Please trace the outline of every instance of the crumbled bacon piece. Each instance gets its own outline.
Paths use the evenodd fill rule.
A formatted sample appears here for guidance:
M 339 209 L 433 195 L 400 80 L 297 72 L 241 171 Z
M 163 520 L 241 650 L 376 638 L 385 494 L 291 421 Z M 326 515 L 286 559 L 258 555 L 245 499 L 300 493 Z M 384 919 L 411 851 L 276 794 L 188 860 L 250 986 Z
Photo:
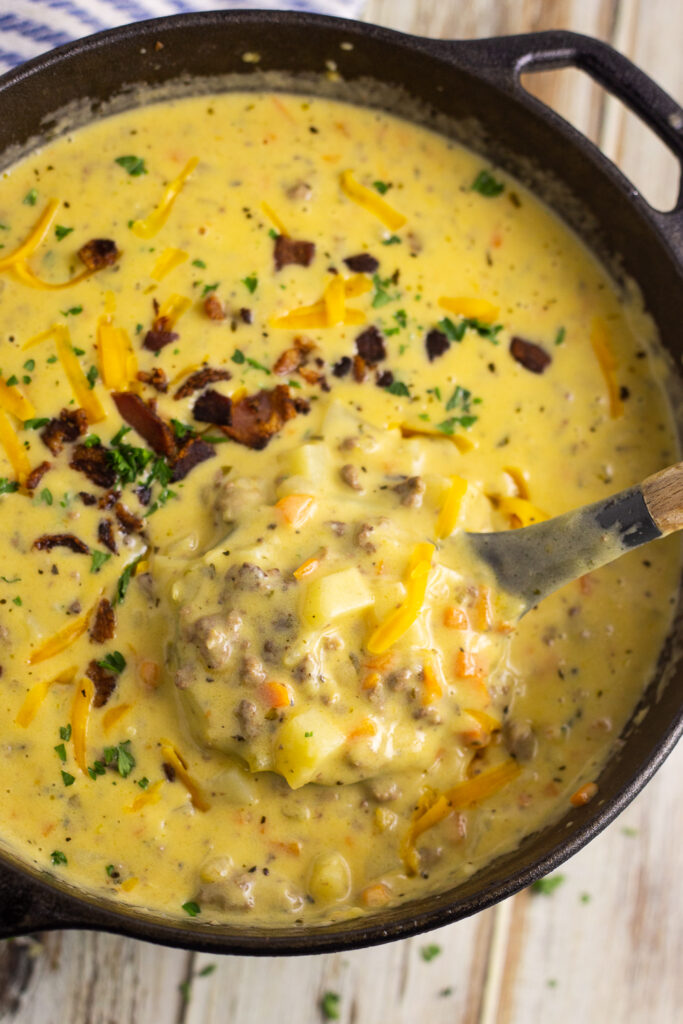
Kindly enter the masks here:
M 334 376 L 340 378 L 348 374 L 352 366 L 352 362 L 351 358 L 347 356 L 344 356 L 333 366 L 332 371 Z
M 224 305 L 213 292 L 206 296 L 204 303 L 204 310 L 206 314 L 211 320 L 218 321 L 224 320 L 226 315 Z
M 167 318 L 163 317 L 159 317 L 155 324 L 146 334 L 143 343 L 143 348 L 153 352 L 157 353 L 169 344 L 177 340 L 179 336 L 178 333 L 172 331 L 156 325 L 166 322 Z
M 296 345 L 281 353 L 273 367 L 273 371 L 276 375 L 285 376 L 290 375 L 306 362 L 307 354 L 306 348 Z
M 295 417 L 298 412 L 308 412 L 308 403 L 303 399 L 292 400 L 287 385 L 279 385 L 269 391 L 265 389 L 232 403 L 232 425 L 221 426 L 222 431 L 237 442 L 256 450 L 264 449 L 273 436 L 279 432 L 285 422 Z
M 366 379 L 368 371 L 365 361 L 360 355 L 355 355 L 353 358 L 353 375 L 355 380 L 360 383 Z
M 376 373 L 376 382 L 377 386 L 384 388 L 390 387 L 394 380 L 394 376 L 391 370 L 386 370 L 381 373 Z
M 77 493 L 84 505 L 89 506 L 95 505 L 97 502 L 97 498 L 93 495 L 87 492 L 82 491 Z
M 117 555 L 118 551 L 116 543 L 112 521 L 108 519 L 102 519 L 98 525 L 98 540 L 113 553 Z
M 204 367 L 190 375 L 181 385 L 177 390 L 173 396 L 175 400 L 183 399 L 196 391 L 203 389 L 208 384 L 219 381 L 230 380 L 232 375 L 228 370 L 208 367 Z
M 44 475 L 51 467 L 51 463 L 47 461 L 44 461 L 31 471 L 26 480 L 26 488 L 29 493 L 33 492 L 38 486 Z
M 171 462 L 172 470 L 172 481 L 176 482 L 183 479 L 195 466 L 216 454 L 213 446 L 199 437 L 187 439 Z
M 51 550 L 55 547 L 59 546 L 68 548 L 76 553 L 85 554 L 89 554 L 90 550 L 89 546 L 74 535 L 69 533 L 62 534 L 45 534 L 35 540 L 32 546 L 38 550 Z
M 368 328 L 358 335 L 355 341 L 357 351 L 364 361 L 371 366 L 386 358 L 386 352 L 384 339 L 377 327 L 373 325 Z
M 553 359 L 548 352 L 540 346 L 515 335 L 511 341 L 509 350 L 513 358 L 525 368 L 531 372 L 538 374 L 542 374 Z
M 97 708 L 104 706 L 108 701 L 115 689 L 117 684 L 117 676 L 98 664 L 97 660 L 93 659 L 90 662 L 86 670 L 85 674 L 94 683 L 95 691 L 93 702 L 93 706 Z
M 327 383 L 325 375 L 311 368 L 300 367 L 298 372 L 303 379 L 308 383 L 313 385 L 318 384 L 323 391 L 329 391 L 330 389 Z
M 274 259 L 277 272 L 284 266 L 290 264 L 295 264 L 307 267 L 311 264 L 315 254 L 315 244 L 312 242 L 293 239 L 285 235 L 278 234 L 275 240 L 274 251 Z
M 88 428 L 87 416 L 84 410 L 79 408 L 72 410 L 62 409 L 58 418 L 52 418 L 39 435 L 54 456 L 62 451 L 64 444 L 72 442 L 87 432 Z
M 176 447 L 174 434 L 171 428 L 156 412 L 154 408 L 133 392 L 112 392 L 112 398 L 122 418 L 140 434 L 157 454 L 165 456 L 170 456 L 174 454 Z
M 450 341 L 444 333 L 436 329 L 431 329 L 426 336 L 425 342 L 428 358 L 430 362 L 442 355 L 450 348 Z
M 124 505 L 118 501 L 115 506 L 115 514 L 119 524 L 124 533 L 129 534 L 137 532 L 141 532 L 144 527 L 144 522 L 136 516 Z
M 209 389 L 199 396 L 194 404 L 192 412 L 195 419 L 203 422 L 207 422 L 222 426 L 229 426 L 232 421 L 232 402 L 230 398 L 221 394 L 213 389 Z
M 168 381 L 167 376 L 164 370 L 158 367 L 154 367 L 151 371 L 138 371 L 137 376 L 138 380 L 151 386 L 160 393 L 166 393 L 168 389 Z
M 74 449 L 70 463 L 71 467 L 82 472 L 93 482 L 102 488 L 112 488 L 116 481 L 116 473 L 110 462 L 106 448 L 99 443 L 91 446 L 79 444 Z
M 95 271 L 114 264 L 120 256 L 120 253 L 115 242 L 109 239 L 92 239 L 83 245 L 78 251 L 78 255 L 88 270 Z
M 376 272 L 379 267 L 379 261 L 374 257 L 368 253 L 362 253 L 345 258 L 343 261 L 350 270 L 357 273 L 366 273 L 371 274 Z
M 242 307 L 239 311 L 240 319 L 246 324 L 251 324 L 253 321 L 253 314 L 250 308 Z
M 108 510 L 112 508 L 118 500 L 120 496 L 120 491 L 111 489 L 105 494 L 100 497 L 97 501 L 98 508 L 102 510 Z
M 96 643 L 102 643 L 113 638 L 116 627 L 116 619 L 113 607 L 107 598 L 102 598 L 99 602 L 89 632 L 90 639 Z

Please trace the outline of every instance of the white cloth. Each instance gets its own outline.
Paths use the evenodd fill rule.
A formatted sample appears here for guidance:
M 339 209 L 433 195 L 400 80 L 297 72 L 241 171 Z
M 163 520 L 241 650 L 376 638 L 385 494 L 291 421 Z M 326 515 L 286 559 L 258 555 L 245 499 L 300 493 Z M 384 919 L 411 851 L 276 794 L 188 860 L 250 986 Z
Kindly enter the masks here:
M 0 73 L 44 52 L 78 38 L 116 26 L 150 18 L 208 10 L 249 8 L 295 10 L 351 17 L 358 17 L 364 4 L 364 0 L 265 0 L 0 0 Z

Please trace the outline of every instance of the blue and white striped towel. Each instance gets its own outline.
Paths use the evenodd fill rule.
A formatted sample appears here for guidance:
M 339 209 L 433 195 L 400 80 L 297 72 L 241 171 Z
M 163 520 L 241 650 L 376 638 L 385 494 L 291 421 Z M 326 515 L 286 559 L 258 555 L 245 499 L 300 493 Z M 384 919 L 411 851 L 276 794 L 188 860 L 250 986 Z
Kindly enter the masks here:
M 282 2 L 271 0 L 12 0 L 11 13 L 2 11 L 10 6 L 9 0 L 0 0 L 0 73 L 48 50 L 89 34 L 131 22 L 169 15 L 205 10 L 228 9 L 263 8 L 307 11 L 351 17 L 359 16 L 365 0 L 288 0 Z

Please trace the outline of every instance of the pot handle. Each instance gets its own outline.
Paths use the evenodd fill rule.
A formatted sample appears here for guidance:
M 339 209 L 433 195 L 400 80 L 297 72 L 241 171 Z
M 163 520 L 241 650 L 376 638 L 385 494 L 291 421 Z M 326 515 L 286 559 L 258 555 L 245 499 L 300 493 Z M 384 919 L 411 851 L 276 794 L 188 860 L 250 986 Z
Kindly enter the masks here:
M 575 67 L 587 73 L 640 117 L 642 121 L 656 133 L 676 158 L 683 176 L 683 109 L 654 81 L 626 57 L 609 45 L 592 37 L 565 31 L 548 31 L 537 33 L 468 41 L 461 55 L 472 58 L 474 65 L 495 83 L 526 97 L 528 101 L 545 106 L 524 90 L 519 80 L 523 72 Z M 665 237 L 683 260 L 683 187 L 682 183 L 674 210 L 662 212 L 649 207 Z

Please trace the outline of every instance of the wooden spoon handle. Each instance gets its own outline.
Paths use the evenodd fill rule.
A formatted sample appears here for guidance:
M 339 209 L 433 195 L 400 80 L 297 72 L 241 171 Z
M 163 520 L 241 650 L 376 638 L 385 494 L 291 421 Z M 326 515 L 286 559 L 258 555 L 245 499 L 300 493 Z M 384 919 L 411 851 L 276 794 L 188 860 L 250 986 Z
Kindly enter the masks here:
M 647 478 L 641 485 L 643 496 L 649 512 L 654 522 L 663 534 L 667 534 L 683 528 L 683 461 L 661 471 Z

